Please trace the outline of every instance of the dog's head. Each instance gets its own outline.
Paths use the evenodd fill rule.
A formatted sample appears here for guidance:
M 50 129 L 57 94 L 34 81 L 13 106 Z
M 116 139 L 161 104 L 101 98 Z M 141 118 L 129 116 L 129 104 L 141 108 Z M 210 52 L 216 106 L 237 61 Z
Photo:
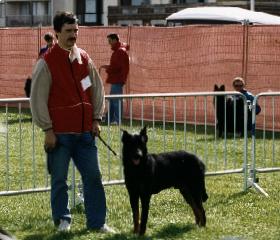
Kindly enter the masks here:
M 146 125 L 140 132 L 139 134 L 131 134 L 124 130 L 122 135 L 123 151 L 123 162 L 124 166 L 139 166 L 145 162 L 147 155 L 147 144 L 148 138 L 147 134 Z

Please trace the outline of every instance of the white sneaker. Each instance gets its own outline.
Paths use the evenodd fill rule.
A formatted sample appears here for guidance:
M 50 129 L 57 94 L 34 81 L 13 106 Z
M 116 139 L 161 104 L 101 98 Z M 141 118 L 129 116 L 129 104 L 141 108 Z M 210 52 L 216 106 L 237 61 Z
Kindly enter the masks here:
M 70 228 L 71 224 L 66 220 L 62 219 L 61 218 L 60 223 L 58 227 L 58 231 L 62 232 L 66 232 L 70 231 Z
M 104 224 L 98 231 L 102 233 L 112 233 L 113 234 L 117 232 L 111 228 L 106 224 Z

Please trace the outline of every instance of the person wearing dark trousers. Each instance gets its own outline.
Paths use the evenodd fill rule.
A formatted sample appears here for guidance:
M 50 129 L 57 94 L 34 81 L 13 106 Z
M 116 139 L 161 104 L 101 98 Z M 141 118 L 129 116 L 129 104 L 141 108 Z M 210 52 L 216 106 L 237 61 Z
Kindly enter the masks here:
M 95 139 L 100 133 L 100 123 L 104 109 L 104 88 L 100 77 L 89 55 L 82 49 L 78 48 L 76 44 L 79 29 L 77 17 L 73 13 L 67 12 L 58 12 L 53 19 L 53 24 L 58 42 L 38 60 L 34 68 L 32 77 L 31 100 L 31 108 L 33 120 L 45 133 L 44 147 L 47 154 L 48 166 L 48 170 L 51 176 L 51 200 L 52 218 L 59 231 L 69 231 L 72 218 L 68 207 L 67 178 L 70 159 L 72 158 L 81 176 L 83 183 L 84 200 L 87 228 L 103 232 L 115 232 L 105 224 L 106 212 L 106 201 L 104 188 L 102 182 L 98 158 L 98 151 Z
M 123 94 L 123 87 L 127 80 L 129 69 L 129 57 L 127 52 L 129 47 L 126 43 L 120 42 L 118 34 L 114 33 L 110 33 L 112 34 L 107 35 L 108 42 L 113 52 L 111 56 L 109 65 L 103 65 L 100 67 L 100 71 L 102 68 L 106 70 L 107 76 L 106 83 L 111 84 L 110 95 L 119 95 Z M 123 108 L 122 104 L 122 100 L 118 99 L 110 99 L 109 104 L 109 113 L 107 112 L 105 121 L 107 121 L 112 124 L 119 124 L 121 120 Z

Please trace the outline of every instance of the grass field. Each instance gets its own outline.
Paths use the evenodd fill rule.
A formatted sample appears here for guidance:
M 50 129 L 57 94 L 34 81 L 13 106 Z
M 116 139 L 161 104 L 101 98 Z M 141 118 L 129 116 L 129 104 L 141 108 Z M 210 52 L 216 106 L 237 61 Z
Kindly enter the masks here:
M 206 177 L 206 185 L 209 198 L 205 205 L 207 220 L 207 228 L 198 228 L 194 223 L 194 217 L 189 206 L 185 203 L 181 195 L 174 189 L 166 190 L 152 197 L 146 236 L 139 239 L 158 239 L 252 240 L 280 240 L 280 211 L 279 172 L 273 173 L 259 174 L 260 184 L 269 194 L 268 199 L 253 189 L 243 192 L 243 176 L 239 174 Z M 119 232 L 114 235 L 103 234 L 92 232 L 88 232 L 85 228 L 85 219 L 82 206 L 80 205 L 73 209 L 73 224 L 70 232 L 66 234 L 57 233 L 51 220 L 49 197 L 49 192 L 12 196 L 0 196 L 0 225 L 14 234 L 19 239 L 30 240 L 95 239 L 138 239 L 132 232 L 132 219 L 127 192 L 123 185 L 105 186 L 108 210 L 107 221 L 109 225 Z M 21 128 L 19 127 L 17 114 L 12 111 L 9 115 L 9 159 L 6 161 L 6 133 L 0 134 L 0 160 L 1 164 L 0 173 L 0 191 L 6 190 L 7 186 L 12 190 L 47 186 L 44 155 L 42 148 L 42 133 L 35 127 L 36 139 L 32 140 L 30 117 L 28 112 L 24 113 Z M 176 124 L 176 136 L 173 132 L 174 124 L 167 124 L 164 136 L 161 124 L 156 124 L 154 129 L 149 130 L 149 149 L 154 152 L 159 152 L 164 150 L 183 149 L 196 153 L 207 163 L 207 170 L 212 171 L 242 167 L 244 139 L 230 137 L 225 144 L 224 139 L 215 139 L 213 127 L 207 127 L 205 136 L 205 127 L 199 127 L 195 129 L 190 125 L 186 125 L 187 131 L 186 144 L 182 125 Z M 272 142 L 271 134 L 267 133 L 265 144 L 266 151 L 264 160 L 262 133 L 260 132 L 257 137 L 257 154 L 262 165 L 269 166 L 278 162 L 279 166 L 280 144 L 279 135 L 274 136 L 276 142 Z M 102 171 L 105 180 L 121 179 L 120 159 L 111 155 L 110 176 L 107 161 L 109 154 L 107 150 L 103 145 L 99 144 L 99 152 Z M 121 147 L 119 141 L 121 133 L 118 127 L 110 127 L 110 138 L 107 127 L 104 125 L 102 135 L 118 153 Z M 140 130 L 140 122 L 133 122 L 133 127 L 126 123 L 121 127 L 130 130 Z M 0 115 L 0 122 L 5 126 L 4 111 Z M 273 147 L 276 154 L 272 164 L 272 156 L 270 152 Z M 249 139 L 248 146 L 249 156 L 251 149 L 251 142 Z M 33 145 L 35 154 L 32 158 Z M 18 143 L 22 138 L 22 145 Z

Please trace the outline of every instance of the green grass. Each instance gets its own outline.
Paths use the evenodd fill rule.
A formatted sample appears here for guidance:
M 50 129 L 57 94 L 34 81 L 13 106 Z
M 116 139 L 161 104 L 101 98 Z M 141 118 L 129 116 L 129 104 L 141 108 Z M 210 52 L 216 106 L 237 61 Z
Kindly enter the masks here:
M 207 228 L 198 228 L 194 223 L 194 217 L 189 206 L 185 202 L 180 194 L 174 189 L 166 190 L 152 197 L 146 236 L 139 239 L 170 239 L 241 240 L 280 240 L 280 213 L 279 172 L 274 173 L 258 174 L 260 185 L 268 192 L 269 198 L 264 197 L 253 189 L 243 192 L 243 176 L 238 174 L 210 177 L 206 178 L 207 191 L 209 195 L 209 199 L 205 204 L 207 219 Z M 31 240 L 47 239 L 51 240 L 72 239 L 138 239 L 132 232 L 132 220 L 127 191 L 123 185 L 105 187 L 108 208 L 107 223 L 119 232 L 115 235 L 102 234 L 86 231 L 85 226 L 85 218 L 81 204 L 72 210 L 73 220 L 71 232 L 66 234 L 57 233 L 51 220 L 49 192 L 12 196 L 0 196 L 0 225 L 14 234 L 18 239 Z M 36 136 L 34 143 L 35 155 L 32 159 L 32 137 L 29 130 L 31 127 L 29 110 L 23 112 L 21 131 L 19 130 L 18 117 L 16 111 L 9 111 L 9 162 L 8 175 L 6 165 L 5 134 L 0 134 L 0 159 L 1 163 L 0 174 L 0 191 L 5 191 L 7 186 L 13 190 L 47 186 L 44 153 L 42 148 L 43 134 L 39 129 L 35 128 Z M 164 137 L 161 123 L 156 123 L 155 128 L 150 125 L 149 132 L 149 149 L 153 152 L 159 152 L 164 150 L 183 149 L 197 153 L 207 164 L 207 171 L 212 171 L 242 167 L 244 139 L 230 137 L 225 143 L 223 139 L 215 139 L 213 127 L 207 126 L 205 138 L 204 134 L 205 130 L 203 126 L 197 127 L 196 132 L 193 125 L 187 125 L 187 136 L 185 145 L 184 140 L 183 124 L 176 124 L 176 136 L 173 135 L 173 124 L 167 124 Z M 279 134 L 275 139 L 275 158 L 273 163 L 271 152 L 273 145 L 271 133 L 267 133 L 264 146 L 261 131 L 257 136 L 257 160 L 258 166 L 279 166 Z M 108 162 L 109 153 L 105 146 L 99 143 L 99 153 L 102 172 L 104 180 L 121 179 L 120 159 L 110 154 L 111 168 L 109 177 Z M 120 147 L 119 138 L 121 133 L 117 127 L 110 127 L 111 134 L 109 139 L 106 126 L 104 125 L 102 135 L 119 154 Z M 133 122 L 131 127 L 128 121 L 121 127 L 130 131 L 139 131 L 141 123 Z M 0 123 L 5 124 L 3 109 L 0 113 Z M 251 140 L 248 140 L 248 157 L 250 162 Z M 23 141 L 20 149 L 19 143 L 20 137 Z M 263 149 L 265 145 L 265 156 Z

